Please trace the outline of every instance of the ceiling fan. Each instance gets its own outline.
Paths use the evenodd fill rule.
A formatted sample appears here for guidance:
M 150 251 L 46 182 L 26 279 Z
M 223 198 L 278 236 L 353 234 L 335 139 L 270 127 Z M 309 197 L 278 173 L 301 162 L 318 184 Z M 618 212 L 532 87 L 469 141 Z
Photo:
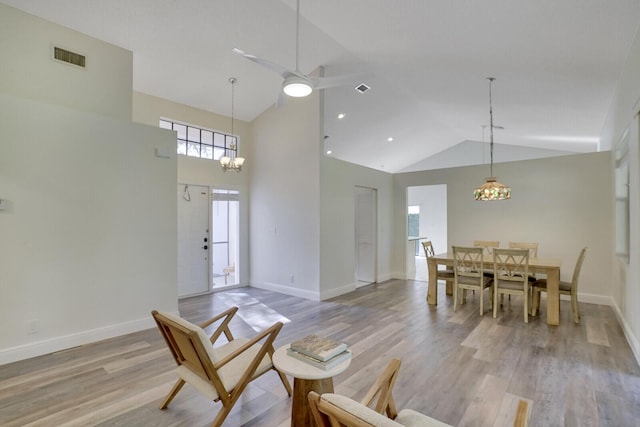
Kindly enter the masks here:
M 282 85 L 282 92 L 287 95 L 293 97 L 304 97 L 308 95 L 315 89 L 321 89 L 349 84 L 362 77 L 362 75 L 348 75 L 328 77 L 314 77 L 303 74 L 299 69 L 299 29 L 300 11 L 299 6 L 300 0 L 297 0 L 296 5 L 296 65 L 295 70 L 291 70 L 283 66 L 264 59 L 259 58 L 240 49 L 234 47 L 233 52 L 266 68 L 279 74 L 284 79 Z M 282 104 L 283 98 L 279 97 L 278 104 Z

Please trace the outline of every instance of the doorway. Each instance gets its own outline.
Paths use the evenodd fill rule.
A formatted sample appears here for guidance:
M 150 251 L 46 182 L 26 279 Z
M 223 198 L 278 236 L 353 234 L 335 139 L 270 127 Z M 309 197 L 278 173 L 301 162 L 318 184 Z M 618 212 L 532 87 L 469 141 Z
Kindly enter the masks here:
M 424 237 L 432 242 L 435 252 L 439 253 L 448 252 L 447 223 L 447 185 L 436 185 L 414 186 L 407 188 L 407 198 L 408 226 L 414 221 L 414 227 L 411 231 L 417 236 Z M 407 268 L 407 279 L 414 280 L 427 281 L 428 277 L 426 265 L 426 259 L 421 245 L 417 241 L 415 245 L 407 245 L 407 265 L 413 258 L 415 269 Z M 415 227 L 415 222 L 417 222 L 417 231 Z
M 363 286 L 377 281 L 376 275 L 377 241 L 376 234 L 377 224 L 377 189 L 355 186 L 355 236 L 356 258 L 356 287 Z
M 177 229 L 177 258 L 178 275 L 177 292 L 179 298 L 210 292 L 209 264 L 209 187 L 195 185 L 177 184 L 177 216 L 178 220 Z
M 217 290 L 238 285 L 240 283 L 239 268 L 239 192 L 234 190 L 212 189 L 212 198 L 211 221 L 212 225 L 211 248 L 211 265 L 213 289 Z

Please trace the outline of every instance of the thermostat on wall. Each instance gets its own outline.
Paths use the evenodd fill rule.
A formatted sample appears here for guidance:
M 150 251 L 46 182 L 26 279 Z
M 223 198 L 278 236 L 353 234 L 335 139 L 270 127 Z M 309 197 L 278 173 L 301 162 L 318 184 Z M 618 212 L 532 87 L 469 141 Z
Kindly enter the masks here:
M 3 210 L 7 209 L 8 205 L 7 200 L 5 199 L 0 199 L 0 210 Z

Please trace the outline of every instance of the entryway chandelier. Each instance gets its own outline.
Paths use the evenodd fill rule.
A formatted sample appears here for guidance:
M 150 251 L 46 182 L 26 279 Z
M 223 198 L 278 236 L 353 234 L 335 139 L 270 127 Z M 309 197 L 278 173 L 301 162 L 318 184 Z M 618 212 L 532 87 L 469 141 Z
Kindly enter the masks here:
M 493 123 L 492 100 L 492 84 L 495 79 L 494 77 L 488 77 L 489 83 L 489 104 L 490 122 L 489 126 L 490 130 L 490 177 L 486 178 L 486 182 L 481 186 L 474 190 L 474 194 L 475 200 L 489 201 L 510 199 L 511 195 L 511 188 L 498 182 L 496 178 L 493 175 L 493 148 L 494 142 L 493 133 L 494 127 Z
M 235 144 L 236 138 L 234 134 L 234 86 L 238 79 L 231 77 L 229 81 L 231 85 L 231 133 L 230 138 L 232 142 L 230 143 L 228 148 L 225 148 L 225 153 L 226 155 L 220 158 L 220 163 L 223 170 L 225 172 L 229 170 L 233 170 L 240 173 L 245 160 L 243 157 L 236 157 L 237 149 L 237 145 Z

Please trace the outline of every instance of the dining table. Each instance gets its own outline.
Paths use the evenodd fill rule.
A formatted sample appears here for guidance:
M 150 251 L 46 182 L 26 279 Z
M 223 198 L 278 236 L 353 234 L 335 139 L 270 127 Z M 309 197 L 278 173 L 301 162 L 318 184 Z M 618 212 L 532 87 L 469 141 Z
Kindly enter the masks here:
M 560 309 L 560 296 L 559 289 L 561 260 L 556 258 L 529 258 L 529 265 L 528 269 L 529 273 L 537 273 L 546 274 L 547 278 L 547 325 L 559 325 Z M 427 259 L 429 274 L 427 296 L 427 302 L 431 305 L 437 305 L 437 282 L 436 273 L 438 266 L 443 265 L 452 269 L 454 264 L 453 252 L 448 252 L 435 255 Z M 493 269 L 493 255 L 484 255 L 483 262 L 486 269 Z

